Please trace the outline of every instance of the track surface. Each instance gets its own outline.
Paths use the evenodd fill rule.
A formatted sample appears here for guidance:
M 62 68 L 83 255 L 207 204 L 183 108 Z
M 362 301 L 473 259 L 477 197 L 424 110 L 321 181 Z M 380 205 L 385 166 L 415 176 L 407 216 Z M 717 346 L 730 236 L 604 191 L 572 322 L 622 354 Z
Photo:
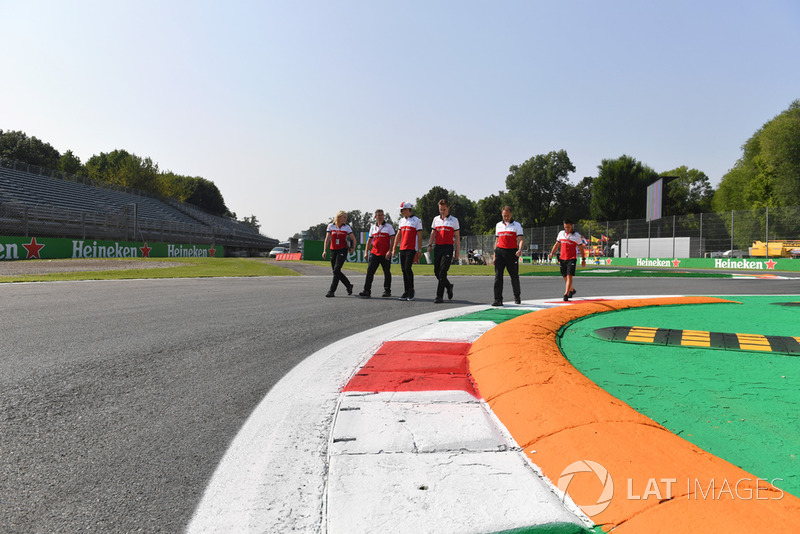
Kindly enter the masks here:
M 272 278 L 79 282 L 0 285 L 0 532 L 64 531 L 183 531 L 214 469 L 243 422 L 269 389 L 298 362 L 326 345 L 385 322 L 448 307 L 491 303 L 491 277 L 454 277 L 456 300 L 443 305 L 431 304 L 436 279 L 417 276 L 417 301 L 409 303 L 377 298 L 369 300 L 347 297 L 341 287 L 335 299 L 325 299 L 329 276 Z M 592 279 L 576 278 L 579 296 L 658 294 L 800 294 L 799 280 L 663 279 Z M 564 281 L 555 277 L 522 278 L 523 299 L 561 295 Z M 364 275 L 351 275 L 358 291 Z

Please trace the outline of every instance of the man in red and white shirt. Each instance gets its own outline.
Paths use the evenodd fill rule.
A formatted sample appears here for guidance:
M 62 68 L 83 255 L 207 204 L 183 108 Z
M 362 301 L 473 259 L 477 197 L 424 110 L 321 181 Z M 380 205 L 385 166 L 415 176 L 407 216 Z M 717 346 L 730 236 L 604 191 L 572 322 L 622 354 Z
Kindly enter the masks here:
M 445 289 L 449 299 L 453 299 L 453 285 L 446 276 L 453 258 L 459 258 L 460 240 L 460 228 L 458 219 L 449 214 L 449 204 L 447 200 L 443 199 L 438 202 L 440 215 L 433 220 L 431 226 L 432 230 L 429 243 L 429 249 L 435 245 L 434 252 L 434 274 L 439 281 L 436 296 L 434 303 L 442 303 Z
M 391 291 L 391 244 L 395 231 L 392 225 L 385 222 L 385 215 L 383 210 L 379 209 L 375 211 L 376 223 L 372 225 L 366 244 L 364 258 L 368 260 L 368 267 L 366 275 L 364 289 L 358 296 L 366 298 L 371 297 L 371 287 L 373 279 L 379 265 L 383 268 L 384 276 L 384 292 L 382 297 L 391 297 Z
M 326 235 L 323 247 L 322 258 L 325 259 L 330 244 L 331 261 L 331 265 L 333 273 L 333 279 L 329 291 L 325 296 L 330 298 L 333 297 L 340 281 L 345 285 L 348 295 L 352 295 L 353 289 L 353 285 L 346 276 L 342 272 L 342 268 L 347 258 L 348 249 L 351 254 L 355 249 L 356 241 L 352 229 L 347 223 L 347 213 L 341 209 L 336 215 L 334 222 L 329 224 L 326 230 Z
M 495 278 L 494 287 L 494 301 L 492 306 L 503 306 L 503 270 L 507 270 L 511 279 L 512 288 L 516 304 L 521 304 L 521 296 L 518 261 L 522 253 L 523 243 L 523 229 L 519 222 L 513 220 L 510 205 L 502 208 L 502 220 L 496 224 L 496 235 L 494 255 Z
M 565 281 L 565 293 L 563 297 L 563 301 L 568 301 L 576 292 L 573 286 L 573 278 L 576 272 L 577 254 L 578 248 L 581 253 L 581 266 L 585 267 L 585 259 L 586 253 L 582 238 L 580 234 L 574 230 L 574 222 L 566 218 L 563 222 L 564 230 L 560 231 L 557 237 L 557 240 L 550 252 L 551 259 L 556 249 L 560 246 L 559 260 L 561 273 Z
M 419 256 L 420 250 L 420 233 L 422 230 L 422 224 L 420 219 L 412 214 L 413 205 L 409 202 L 403 202 L 401 205 L 401 218 L 398 225 L 398 230 L 392 248 L 392 255 L 393 257 L 399 244 L 399 258 L 404 280 L 404 292 L 399 300 L 404 301 L 414 300 L 415 296 L 412 266 Z

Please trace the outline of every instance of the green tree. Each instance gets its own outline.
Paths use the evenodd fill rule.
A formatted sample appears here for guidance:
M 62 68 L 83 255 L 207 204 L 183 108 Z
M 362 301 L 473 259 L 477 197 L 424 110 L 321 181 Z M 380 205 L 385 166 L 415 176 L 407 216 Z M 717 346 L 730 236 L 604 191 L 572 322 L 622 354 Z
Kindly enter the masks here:
M 73 154 L 72 150 L 67 150 L 60 158 L 56 170 L 72 175 L 78 174 L 83 172 L 83 166 L 79 157 Z
M 794 100 L 787 109 L 763 125 L 742 147 L 743 153 L 732 169 L 723 177 L 713 199 L 713 207 L 715 211 L 722 211 L 796 205 L 800 196 L 800 100 Z
M 363 232 L 368 234 L 373 218 L 372 212 L 363 212 L 360 210 L 347 211 L 348 219 L 348 223 L 352 229 L 357 238 L 360 239 L 360 234 Z
M 665 186 L 663 211 L 664 215 L 684 215 L 692 213 L 701 213 L 711 211 L 711 203 L 714 192 L 709 179 L 705 173 L 696 169 L 690 169 L 686 166 L 682 166 L 675 169 L 661 173 L 661 176 L 669 176 L 677 178 L 667 182 Z
M 506 177 L 506 187 L 512 204 L 515 208 L 515 215 L 524 227 L 533 227 L 551 223 L 559 217 L 555 212 L 556 203 L 568 183 L 568 175 L 576 170 L 564 149 L 543 155 L 534 156 L 520 165 L 512 165 L 509 169 L 510 174 Z
M 253 228 L 257 231 L 259 231 L 261 226 L 256 216 L 255 215 L 251 215 L 250 217 L 245 216 L 241 221 L 243 223 Z
M 473 233 L 472 225 L 476 215 L 476 203 L 464 195 L 459 194 L 454 191 L 450 191 L 440 186 L 434 186 L 424 195 L 416 199 L 415 214 L 421 219 L 423 228 L 423 240 L 430 236 L 430 226 L 434 218 L 439 216 L 438 202 L 443 199 L 447 200 L 450 206 L 450 214 L 458 219 L 461 236 L 467 236 Z
M 557 217 L 552 223 L 559 224 L 565 219 L 570 219 L 576 222 L 587 217 L 591 202 L 593 177 L 584 177 L 581 181 L 574 185 L 568 183 L 562 190 L 555 209 Z
M 158 166 L 149 158 L 142 158 L 126 151 L 117 149 L 109 153 L 103 153 L 91 157 L 85 165 L 88 176 L 93 180 L 135 189 L 146 192 L 161 194 Z
M 325 239 L 327 227 L 332 221 L 317 224 L 310 227 L 306 231 L 306 235 L 305 239 L 309 240 L 313 240 L 322 241 Z
M 441 186 L 435 186 L 422 196 L 416 199 L 414 213 L 421 219 L 423 229 L 422 234 L 424 238 L 430 235 L 430 225 L 433 219 L 439 215 L 438 205 L 438 201 L 442 199 L 448 199 L 449 195 L 449 191 Z
M 187 188 L 188 196 L 185 200 L 185 202 L 192 204 L 212 214 L 219 216 L 230 216 L 230 212 L 225 204 L 222 194 L 214 183 L 201 177 L 187 177 Z
M 476 203 L 464 195 L 451 191 L 447 198 L 450 205 L 450 214 L 458 219 L 461 236 L 475 235 L 475 231 L 473 226 L 476 217 L 477 209 Z M 437 202 L 437 216 L 438 214 L 438 200 Z M 426 224 L 431 225 L 428 221 Z
M 604 221 L 613 221 L 627 219 L 640 219 L 646 217 L 646 188 L 658 178 L 658 174 L 648 166 L 627 155 L 615 159 L 604 159 L 599 167 L 599 173 L 592 183 L 592 199 L 590 209 L 592 219 Z
M 23 131 L 6 131 L 0 130 L 0 157 L 11 160 L 38 166 L 50 169 L 56 169 L 61 156 L 59 152 L 48 143 L 45 143 L 35 137 L 28 137 Z
M 501 191 L 496 194 L 492 194 L 476 202 L 476 213 L 473 228 L 474 234 L 494 234 L 496 225 L 500 220 L 502 216 L 501 212 L 503 207 L 508 204 L 507 199 L 507 194 Z M 513 211 L 515 206 L 511 206 Z

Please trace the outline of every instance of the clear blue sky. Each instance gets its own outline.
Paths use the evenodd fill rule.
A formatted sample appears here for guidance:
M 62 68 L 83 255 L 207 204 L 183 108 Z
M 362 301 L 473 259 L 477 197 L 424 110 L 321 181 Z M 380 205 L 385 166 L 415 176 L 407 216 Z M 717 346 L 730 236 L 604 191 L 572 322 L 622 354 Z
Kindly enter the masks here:
M 759 128 L 800 96 L 800 1 L 782 1 L 446 1 L 124 1 L 0 1 L 4 53 L 0 57 L 0 129 L 25 131 L 64 152 L 70 149 L 84 161 L 95 154 L 121 148 L 153 160 L 163 170 L 207 178 L 219 187 L 229 208 L 240 216 L 257 215 L 264 234 L 281 239 L 330 218 L 338 209 L 371 211 L 380 206 L 397 219 L 400 201 L 413 200 L 437 184 L 477 200 L 503 189 L 509 166 L 553 150 L 566 150 L 577 169 L 571 181 L 595 175 L 602 160 L 627 154 L 661 172 L 683 165 L 706 172 L 715 186 L 741 155 L 741 145 Z

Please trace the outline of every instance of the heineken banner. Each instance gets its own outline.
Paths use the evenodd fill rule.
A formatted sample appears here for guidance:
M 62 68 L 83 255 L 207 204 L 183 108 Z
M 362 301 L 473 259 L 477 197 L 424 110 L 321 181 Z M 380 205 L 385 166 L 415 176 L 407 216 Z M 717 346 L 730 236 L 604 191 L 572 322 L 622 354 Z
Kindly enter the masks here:
M 16 237 L 0 236 L 0 261 L 5 260 L 82 258 L 164 258 L 191 257 L 222 257 L 224 253 L 224 246 L 116 241 L 28 237 Z
M 593 258 L 589 257 L 587 261 L 587 266 L 592 263 L 607 266 L 638 267 L 660 267 L 676 269 L 684 268 L 763 271 L 767 272 L 779 270 L 788 271 L 800 271 L 800 260 L 786 257 L 770 258 Z

